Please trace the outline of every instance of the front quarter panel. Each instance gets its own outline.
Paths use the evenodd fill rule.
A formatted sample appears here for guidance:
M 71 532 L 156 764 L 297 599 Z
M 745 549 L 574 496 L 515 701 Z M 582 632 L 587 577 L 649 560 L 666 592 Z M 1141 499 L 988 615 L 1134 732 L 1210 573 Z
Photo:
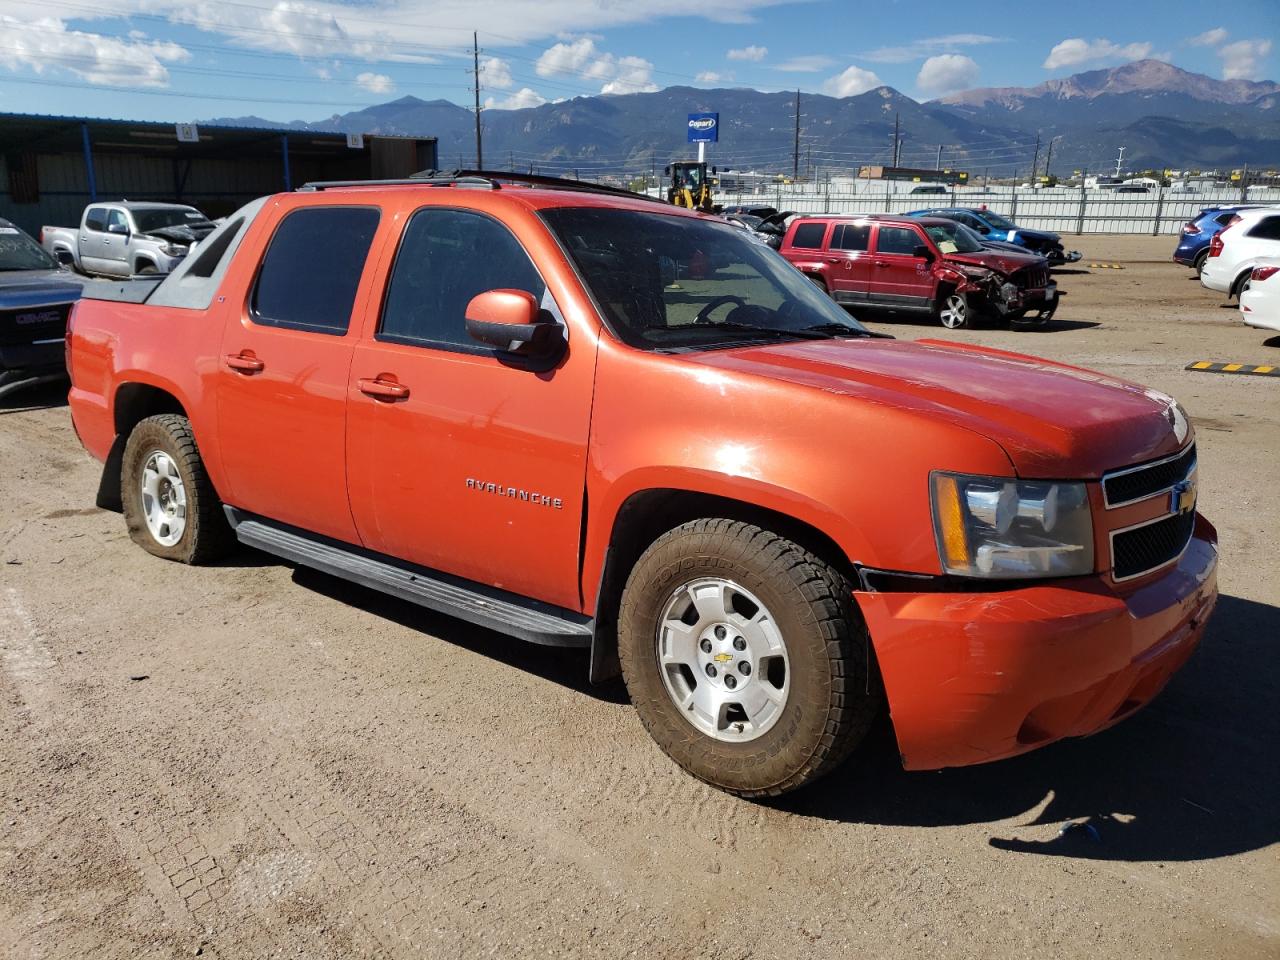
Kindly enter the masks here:
M 857 396 L 698 362 L 698 354 L 682 357 L 633 351 L 608 338 L 601 342 L 587 479 L 589 514 L 583 580 L 585 607 L 591 610 L 616 516 L 627 499 L 644 490 L 678 489 L 728 498 L 787 515 L 819 530 L 836 543 L 852 562 L 870 567 L 921 573 L 940 573 L 929 503 L 929 471 L 939 469 L 1012 476 L 1012 466 L 999 445 L 966 429 L 890 404 L 882 397 Z

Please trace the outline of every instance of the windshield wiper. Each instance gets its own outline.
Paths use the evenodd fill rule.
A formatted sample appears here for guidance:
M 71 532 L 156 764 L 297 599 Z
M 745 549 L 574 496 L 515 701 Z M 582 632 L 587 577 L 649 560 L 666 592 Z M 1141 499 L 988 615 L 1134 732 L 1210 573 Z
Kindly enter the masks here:
M 787 329 L 721 321 L 717 322 L 697 324 L 701 327 L 768 335 L 774 337 L 787 337 L 803 339 L 830 339 L 830 334 L 823 330 L 813 328 L 797 329 Z
M 848 336 L 870 338 L 894 339 L 893 335 L 873 331 L 863 328 L 858 328 L 837 322 L 826 322 L 805 327 L 803 331 L 808 331 L 831 334 L 837 336 Z

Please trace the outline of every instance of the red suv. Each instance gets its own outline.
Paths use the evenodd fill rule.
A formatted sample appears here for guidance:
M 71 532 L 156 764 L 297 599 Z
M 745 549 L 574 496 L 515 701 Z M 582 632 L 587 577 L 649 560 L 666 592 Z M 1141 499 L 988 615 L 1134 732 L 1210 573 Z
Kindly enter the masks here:
M 1044 257 L 989 248 L 965 226 L 943 218 L 875 216 L 865 217 L 799 217 L 791 223 L 781 246 L 781 254 L 843 305 L 932 314 L 947 328 L 963 328 L 978 316 L 1017 321 L 1045 322 L 1055 312 L 1059 295 Z

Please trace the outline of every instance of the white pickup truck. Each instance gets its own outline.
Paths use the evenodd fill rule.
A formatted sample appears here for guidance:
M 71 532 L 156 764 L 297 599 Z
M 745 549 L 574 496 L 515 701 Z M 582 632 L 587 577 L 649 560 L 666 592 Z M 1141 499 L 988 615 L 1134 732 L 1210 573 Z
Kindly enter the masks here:
M 85 208 L 79 228 L 42 226 L 40 236 L 41 246 L 61 262 L 87 274 L 124 277 L 140 274 L 167 274 L 182 261 L 192 247 L 216 227 L 203 213 L 191 206 L 175 204 L 122 201 L 93 204 Z

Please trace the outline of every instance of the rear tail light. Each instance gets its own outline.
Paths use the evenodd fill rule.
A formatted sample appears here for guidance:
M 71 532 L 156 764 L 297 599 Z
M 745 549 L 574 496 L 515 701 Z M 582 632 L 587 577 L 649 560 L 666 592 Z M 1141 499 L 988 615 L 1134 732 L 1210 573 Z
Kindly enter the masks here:
M 1202 232 L 1200 227 L 1196 225 L 1196 223 L 1188 221 L 1183 227 L 1181 232 L 1185 235 L 1196 235 Z
M 1209 247 L 1208 257 L 1212 258 L 1220 255 L 1224 247 L 1224 243 L 1221 235 L 1223 231 L 1218 231 L 1211 239 Z
M 1260 266 L 1254 268 L 1251 273 L 1251 282 L 1257 282 L 1265 280 L 1280 271 L 1280 266 Z

